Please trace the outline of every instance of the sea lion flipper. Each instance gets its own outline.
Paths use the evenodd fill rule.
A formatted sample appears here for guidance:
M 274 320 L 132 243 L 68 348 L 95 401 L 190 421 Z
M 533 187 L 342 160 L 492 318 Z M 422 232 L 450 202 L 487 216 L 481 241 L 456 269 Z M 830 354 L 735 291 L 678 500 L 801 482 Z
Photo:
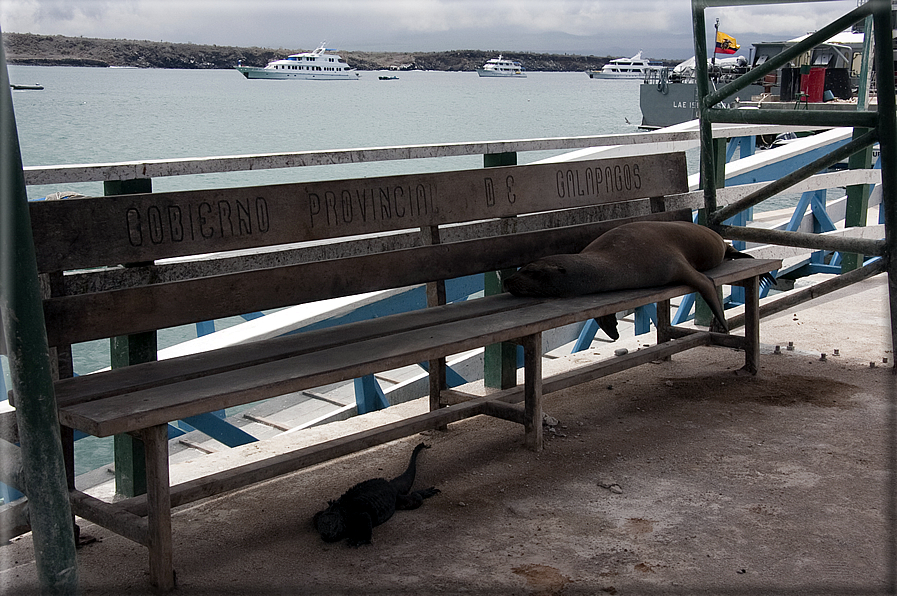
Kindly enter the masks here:
M 692 269 L 692 274 L 689 275 L 690 279 L 687 283 L 697 290 L 701 296 L 709 306 L 723 332 L 728 333 L 728 327 L 723 308 L 717 289 L 713 282 L 705 275 L 697 271 Z
M 602 316 L 594 319 L 599 326 L 612 340 L 616 341 L 620 336 L 617 327 L 617 322 L 616 313 Z

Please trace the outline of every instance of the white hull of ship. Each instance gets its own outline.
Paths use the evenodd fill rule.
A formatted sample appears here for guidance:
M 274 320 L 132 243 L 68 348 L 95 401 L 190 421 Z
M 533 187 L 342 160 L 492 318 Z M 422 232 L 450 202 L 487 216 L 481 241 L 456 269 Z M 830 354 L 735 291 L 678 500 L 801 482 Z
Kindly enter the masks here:
M 236 67 L 236 69 L 248 79 L 298 80 L 357 80 L 361 74 L 353 71 L 343 72 L 300 72 L 280 71 L 256 67 Z
M 481 69 L 477 69 L 477 72 L 480 77 L 507 78 L 526 78 L 526 74 L 522 72 L 504 72 L 492 70 Z

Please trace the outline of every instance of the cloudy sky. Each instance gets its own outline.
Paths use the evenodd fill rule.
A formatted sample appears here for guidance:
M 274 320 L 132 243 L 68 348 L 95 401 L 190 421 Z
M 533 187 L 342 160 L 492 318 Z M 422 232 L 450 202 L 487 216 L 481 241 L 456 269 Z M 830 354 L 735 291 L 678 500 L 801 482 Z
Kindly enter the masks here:
M 687 58 L 693 54 L 690 0 L 0 0 L 0 29 L 11 32 L 296 49 L 310 48 L 325 40 L 329 47 L 359 51 L 427 51 L 470 49 L 630 56 L 640 49 L 651 58 Z M 711 30 L 715 18 L 720 18 L 720 30 L 736 37 L 745 55 L 753 42 L 789 39 L 817 29 L 856 6 L 856 0 L 833 0 L 820 2 L 707 10 L 707 24 Z

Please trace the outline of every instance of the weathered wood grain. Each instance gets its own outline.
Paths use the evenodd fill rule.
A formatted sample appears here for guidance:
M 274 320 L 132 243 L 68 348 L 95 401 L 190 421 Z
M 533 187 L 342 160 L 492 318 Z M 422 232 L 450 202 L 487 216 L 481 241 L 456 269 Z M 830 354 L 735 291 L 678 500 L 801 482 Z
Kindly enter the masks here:
M 747 338 L 669 328 L 668 299 L 693 291 L 685 286 L 640 289 L 565 299 L 520 298 L 506 294 L 446 305 L 442 284 L 448 279 L 513 268 L 550 254 L 578 252 L 603 232 L 633 219 L 691 220 L 691 204 L 682 196 L 669 203 L 669 196 L 687 191 L 684 153 L 577 162 L 295 184 L 38 202 L 30 204 L 40 270 L 55 276 L 54 292 L 43 301 L 51 347 L 374 291 L 428 284 L 430 308 L 346 325 L 60 381 L 54 385 L 61 423 L 99 437 L 135 431 L 146 442 L 148 495 L 109 505 L 75 492 L 72 501 L 91 519 L 150 548 L 150 580 L 162 591 L 173 588 L 170 508 L 260 481 L 385 442 L 483 413 L 524 424 L 526 445 L 537 451 L 542 445 L 541 395 L 700 345 L 732 345 L 756 352 L 756 312 L 751 311 Z M 444 390 L 444 357 L 505 340 L 525 344 L 525 386 L 443 407 L 419 416 L 209 476 L 169 489 L 166 426 L 170 421 L 429 360 L 437 406 L 440 393 L 453 402 L 463 398 L 458 391 Z M 666 305 L 658 346 L 542 380 L 540 333 L 571 323 L 652 303 Z M 780 267 L 780 261 L 741 260 L 727 262 L 707 273 L 718 285 L 753 278 L 749 299 L 756 301 L 756 275 Z
M 112 530 L 118 534 L 142 545 L 149 546 L 150 542 L 146 518 L 132 513 L 115 503 L 108 503 L 80 491 L 74 490 L 69 492 L 73 513 L 92 522 Z
M 178 507 L 211 496 L 250 485 L 371 447 L 481 414 L 496 416 L 500 411 L 522 425 L 523 411 L 518 405 L 515 412 L 496 403 L 514 404 L 524 400 L 524 388 L 520 386 L 481 397 L 461 394 L 457 391 L 447 390 L 448 394 L 459 397 L 455 405 L 349 435 L 212 474 L 174 486 L 171 491 L 172 505 Z M 690 331 L 685 338 L 638 350 L 629 354 L 548 377 L 543 380 L 543 393 L 548 394 L 699 346 L 711 344 L 709 332 Z M 146 496 L 140 496 L 118 503 L 121 508 L 139 515 L 146 515 Z

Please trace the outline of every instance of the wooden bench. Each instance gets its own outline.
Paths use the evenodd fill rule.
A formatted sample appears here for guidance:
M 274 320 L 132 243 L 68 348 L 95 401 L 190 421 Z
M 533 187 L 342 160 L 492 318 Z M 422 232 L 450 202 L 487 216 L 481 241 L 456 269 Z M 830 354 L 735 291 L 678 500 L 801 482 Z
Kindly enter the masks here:
M 505 293 L 445 305 L 444 280 L 514 268 L 549 254 L 578 252 L 599 234 L 632 218 L 691 220 L 691 209 L 665 211 L 666 196 L 688 191 L 683 153 L 631 158 L 244 188 L 134 194 L 31 203 L 38 266 L 47 288 L 44 306 L 49 344 L 59 356 L 60 380 L 54 385 L 62 425 L 98 436 L 139 436 L 145 449 L 146 494 L 111 504 L 70 488 L 74 513 L 149 547 L 151 582 L 163 590 L 173 587 L 170 509 L 174 507 L 471 416 L 487 414 L 522 423 L 527 446 L 541 449 L 543 394 L 698 346 L 714 344 L 744 349 L 747 369 L 756 371 L 759 347 L 758 276 L 781 265 L 776 261 L 746 259 L 726 262 L 706 274 L 717 284 L 739 284 L 747 288 L 744 337 L 671 327 L 669 299 L 691 292 L 686 286 L 641 289 L 566 299 L 519 298 Z M 431 413 L 169 487 L 168 422 L 425 361 L 429 362 Z M 427 284 L 430 308 L 156 362 L 152 361 L 73 378 L 70 345 L 100 338 L 139 338 L 168 327 L 416 284 Z M 652 303 L 658 303 L 658 345 L 543 381 L 541 371 L 542 333 L 553 328 Z M 445 356 L 500 342 L 518 342 L 525 351 L 525 385 L 477 398 L 446 388 Z

